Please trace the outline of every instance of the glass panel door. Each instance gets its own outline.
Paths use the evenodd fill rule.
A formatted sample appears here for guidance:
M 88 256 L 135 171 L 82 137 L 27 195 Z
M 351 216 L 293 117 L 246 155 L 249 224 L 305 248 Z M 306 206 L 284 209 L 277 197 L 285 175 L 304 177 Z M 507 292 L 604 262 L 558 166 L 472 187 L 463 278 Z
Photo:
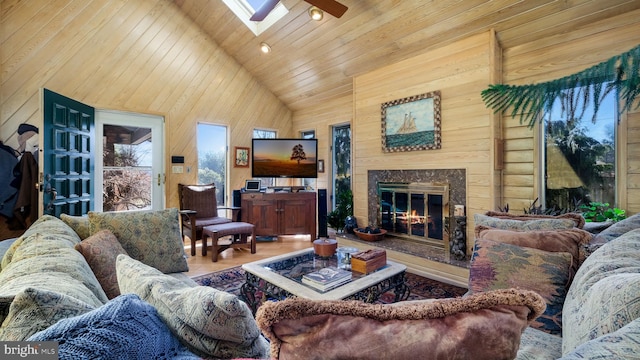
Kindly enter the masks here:
M 336 200 L 340 198 L 340 193 L 347 190 L 351 190 L 351 167 L 350 163 L 351 159 L 351 132 L 350 125 L 335 126 L 332 131 L 333 147 L 332 146 L 333 158 L 333 193 L 332 200 L 333 210 L 336 206 Z
M 163 118 L 149 115 L 109 111 L 99 111 L 96 115 L 96 133 L 102 144 L 102 157 L 97 157 L 96 165 L 97 185 L 101 187 L 99 192 L 102 196 L 96 198 L 96 208 L 103 211 L 158 210 L 164 208 L 164 174 L 162 160 L 163 144 Z

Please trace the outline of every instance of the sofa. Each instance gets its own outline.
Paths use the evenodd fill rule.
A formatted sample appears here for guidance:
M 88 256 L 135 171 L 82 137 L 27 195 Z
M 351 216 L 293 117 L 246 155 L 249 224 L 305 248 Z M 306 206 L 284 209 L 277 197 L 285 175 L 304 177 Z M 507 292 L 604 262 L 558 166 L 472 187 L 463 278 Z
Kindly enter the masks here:
M 581 229 L 581 223 L 566 223 L 567 218 L 550 217 L 546 218 L 508 216 L 504 214 L 488 213 L 483 215 L 476 215 L 476 241 L 471 263 L 469 284 L 470 292 L 503 287 L 516 287 L 534 290 L 545 298 L 547 305 L 545 312 L 525 330 L 522 336 L 517 359 L 640 359 L 640 214 L 636 214 L 607 228 L 595 236 Z M 528 224 L 526 229 L 522 228 L 523 224 Z
M 177 209 L 118 213 L 89 213 L 87 217 L 43 216 L 5 250 L 0 263 L 0 341 L 56 341 L 61 359 L 99 358 L 112 359 L 279 358 L 319 359 L 353 357 L 368 358 L 413 358 L 416 352 L 438 352 L 442 358 L 509 359 L 515 356 L 522 332 L 544 309 L 544 300 L 534 292 L 511 289 L 484 293 L 464 298 L 402 303 L 386 306 L 355 301 L 311 301 L 304 299 L 290 299 L 278 302 L 267 302 L 255 317 L 244 302 L 234 295 L 205 286 L 199 286 L 182 273 L 188 269 L 179 230 Z M 492 340 L 479 347 L 475 340 L 492 328 Z M 304 327 L 293 327 L 301 332 L 291 347 L 292 324 L 298 321 L 305 323 Z M 349 320 L 340 325 L 342 316 Z M 414 336 L 395 336 L 400 333 Z
M 85 218 L 62 215 L 61 219 L 45 215 L 39 219 L 0 256 L 0 341 L 58 341 L 60 359 L 102 358 L 107 359 L 188 359 L 215 358 L 267 358 L 269 345 L 262 335 L 248 306 L 234 295 L 208 287 L 200 286 L 183 273 L 188 269 L 180 232 L 177 208 L 158 211 L 140 211 L 121 213 L 89 213 Z
M 6 250 L 0 263 L 0 340 L 58 341 L 61 359 L 91 358 L 150 359 L 241 358 L 307 359 L 351 358 L 409 359 L 418 356 L 436 359 L 596 359 L 629 359 L 637 357 L 638 331 L 638 287 L 635 282 L 640 266 L 640 218 L 632 217 L 585 241 L 577 223 L 547 221 L 542 231 L 537 224 L 527 223 L 526 232 L 551 231 L 562 233 L 581 249 L 598 242 L 602 245 L 591 254 L 556 244 L 546 252 L 557 252 L 558 256 L 521 249 L 510 254 L 525 255 L 530 263 L 518 265 L 542 279 L 552 279 L 557 284 L 534 291 L 504 280 L 473 291 L 488 263 L 478 257 L 473 264 L 481 272 L 470 279 L 470 294 L 459 298 L 404 302 L 386 305 L 364 303 L 357 301 L 314 301 L 296 298 L 262 304 L 254 318 L 247 306 L 234 295 L 208 287 L 199 286 L 183 273 L 187 268 L 179 230 L 176 208 L 153 212 L 91 213 L 87 217 L 43 216 Z M 561 302 L 561 315 L 548 313 L 550 300 L 557 291 Z M 548 327 L 561 323 L 560 334 L 551 334 Z M 556 269 L 566 270 L 564 277 L 551 276 Z M 492 255 L 501 254 L 497 244 L 491 243 Z M 542 256 L 553 257 L 555 262 L 542 261 Z M 475 252 L 483 254 L 483 248 L 475 247 Z

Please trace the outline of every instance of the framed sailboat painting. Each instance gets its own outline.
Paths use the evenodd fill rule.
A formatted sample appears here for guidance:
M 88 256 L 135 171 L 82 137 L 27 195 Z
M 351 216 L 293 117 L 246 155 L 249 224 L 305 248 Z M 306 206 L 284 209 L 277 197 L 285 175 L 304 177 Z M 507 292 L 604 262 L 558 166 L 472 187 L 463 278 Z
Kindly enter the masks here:
M 441 97 L 439 91 L 435 91 L 386 102 L 381 105 L 382 127 L 382 148 L 384 152 L 394 152 L 436 149 L 441 149 L 441 113 L 440 109 Z

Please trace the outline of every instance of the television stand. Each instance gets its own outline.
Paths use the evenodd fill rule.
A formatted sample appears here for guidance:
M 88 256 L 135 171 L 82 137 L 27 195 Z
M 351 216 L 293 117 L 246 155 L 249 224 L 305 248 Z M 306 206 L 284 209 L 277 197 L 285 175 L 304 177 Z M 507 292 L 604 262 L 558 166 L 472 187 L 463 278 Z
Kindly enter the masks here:
M 255 225 L 255 232 L 256 236 L 269 236 L 286 235 L 309 234 L 312 241 L 316 239 L 316 192 L 284 192 L 262 193 L 241 193 L 241 213 L 242 221 L 250 223 Z
M 299 192 L 303 191 L 307 188 L 304 186 L 272 186 L 268 187 L 266 192 L 269 193 L 290 192 L 296 193 Z

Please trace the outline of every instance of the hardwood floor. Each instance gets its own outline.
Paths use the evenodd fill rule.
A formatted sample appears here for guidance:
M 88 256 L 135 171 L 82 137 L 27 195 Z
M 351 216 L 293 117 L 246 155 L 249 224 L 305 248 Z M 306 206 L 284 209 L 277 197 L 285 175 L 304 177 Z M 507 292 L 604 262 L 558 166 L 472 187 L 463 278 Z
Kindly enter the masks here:
M 191 256 L 190 241 L 185 242 L 185 251 L 189 256 L 187 260 L 189 268 L 188 276 L 192 277 L 209 273 L 233 267 L 247 263 L 297 250 L 313 247 L 313 242 L 310 242 L 310 235 L 299 235 L 297 236 L 280 236 L 277 241 L 267 242 L 258 242 L 256 245 L 256 254 L 251 254 L 250 249 L 245 248 L 235 249 L 228 249 L 219 254 L 217 262 L 212 262 L 210 248 L 206 257 L 203 257 L 201 251 L 201 241 L 197 242 L 196 256 Z

